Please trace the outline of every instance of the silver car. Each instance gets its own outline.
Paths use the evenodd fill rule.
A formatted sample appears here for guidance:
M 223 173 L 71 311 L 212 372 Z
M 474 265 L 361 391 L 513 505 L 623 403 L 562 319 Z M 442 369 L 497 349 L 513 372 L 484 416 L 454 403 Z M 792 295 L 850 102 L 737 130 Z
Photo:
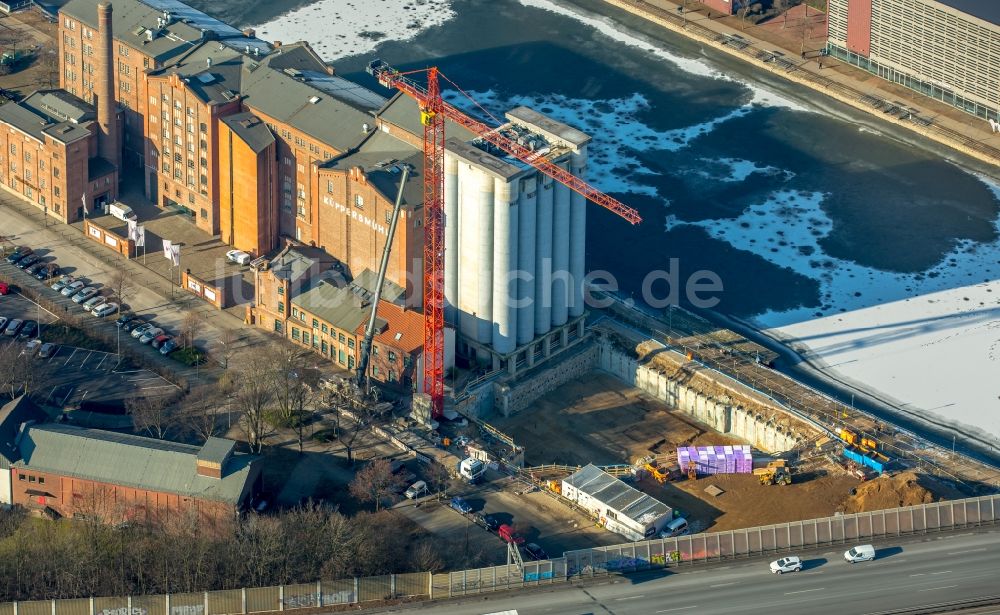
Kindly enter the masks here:
M 82 307 L 87 311 L 91 311 L 95 308 L 107 302 L 107 298 L 101 295 L 95 295 L 82 303 Z
M 147 331 L 155 327 L 155 325 L 151 323 L 145 323 L 140 325 L 131 331 L 131 336 L 134 338 L 139 338 Z
M 164 330 L 160 328 L 153 327 L 142 334 L 139 339 L 140 343 L 147 344 L 157 337 L 164 334 Z
M 77 280 L 70 283 L 63 288 L 60 292 L 62 296 L 70 297 L 85 287 L 85 282 Z
M 80 304 L 89 299 L 99 292 L 97 288 L 93 287 L 86 287 L 79 291 L 75 294 L 71 298 L 74 303 Z
M 77 281 L 74 277 L 69 275 L 65 275 L 57 281 L 50 286 L 51 289 L 57 291 L 61 291 L 67 286 Z

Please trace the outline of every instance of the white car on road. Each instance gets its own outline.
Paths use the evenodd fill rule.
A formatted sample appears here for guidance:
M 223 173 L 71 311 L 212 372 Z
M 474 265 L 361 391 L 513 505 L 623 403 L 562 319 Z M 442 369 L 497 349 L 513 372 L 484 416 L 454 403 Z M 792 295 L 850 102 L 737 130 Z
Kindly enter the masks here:
M 770 567 L 771 572 L 779 575 L 785 572 L 799 572 L 802 568 L 802 563 L 799 557 L 795 556 L 789 556 L 784 558 L 771 562 Z
M 242 265 L 247 265 L 251 262 L 252 258 L 249 253 L 239 250 L 234 250 L 227 251 L 226 256 L 229 261 Z

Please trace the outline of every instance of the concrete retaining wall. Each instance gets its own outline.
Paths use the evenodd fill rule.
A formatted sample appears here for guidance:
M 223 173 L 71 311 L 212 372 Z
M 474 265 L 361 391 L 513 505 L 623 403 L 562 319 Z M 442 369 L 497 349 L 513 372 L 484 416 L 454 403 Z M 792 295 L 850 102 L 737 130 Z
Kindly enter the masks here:
M 574 356 L 561 358 L 553 365 L 543 370 L 536 375 L 516 383 L 512 386 L 508 383 L 494 383 L 493 388 L 494 403 L 492 408 L 507 417 L 523 410 L 544 394 L 571 380 L 584 375 L 596 367 L 598 356 L 598 346 L 592 342 L 587 342 L 572 351 Z
M 740 406 L 737 399 L 716 399 L 702 393 L 695 388 L 673 379 L 645 365 L 641 365 L 637 359 L 614 345 L 608 340 L 602 340 L 597 343 L 598 357 L 596 367 L 613 375 L 692 417 L 719 432 L 734 435 L 747 441 L 755 447 L 767 452 L 779 453 L 792 449 L 806 434 L 797 433 L 769 418 Z M 775 403 L 774 409 L 782 414 L 784 410 Z

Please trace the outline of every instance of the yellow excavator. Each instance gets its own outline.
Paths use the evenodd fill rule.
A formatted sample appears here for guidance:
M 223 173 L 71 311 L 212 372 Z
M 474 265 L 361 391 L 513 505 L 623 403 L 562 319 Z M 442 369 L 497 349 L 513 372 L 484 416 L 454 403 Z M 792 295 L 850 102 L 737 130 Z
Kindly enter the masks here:
M 757 468 L 753 470 L 754 475 L 758 477 L 761 485 L 788 485 L 792 483 L 791 473 L 791 469 L 785 460 L 776 460 L 768 463 L 767 468 Z

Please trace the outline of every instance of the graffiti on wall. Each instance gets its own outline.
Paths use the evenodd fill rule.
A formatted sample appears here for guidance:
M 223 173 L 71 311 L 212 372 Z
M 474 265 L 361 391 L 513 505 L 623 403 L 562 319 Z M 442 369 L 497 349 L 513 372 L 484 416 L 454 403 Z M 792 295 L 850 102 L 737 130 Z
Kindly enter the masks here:
M 357 602 L 354 591 L 345 590 L 340 592 L 320 593 L 310 593 L 287 596 L 282 600 L 282 604 L 288 608 L 300 608 L 326 606 L 337 604 L 351 604 Z

